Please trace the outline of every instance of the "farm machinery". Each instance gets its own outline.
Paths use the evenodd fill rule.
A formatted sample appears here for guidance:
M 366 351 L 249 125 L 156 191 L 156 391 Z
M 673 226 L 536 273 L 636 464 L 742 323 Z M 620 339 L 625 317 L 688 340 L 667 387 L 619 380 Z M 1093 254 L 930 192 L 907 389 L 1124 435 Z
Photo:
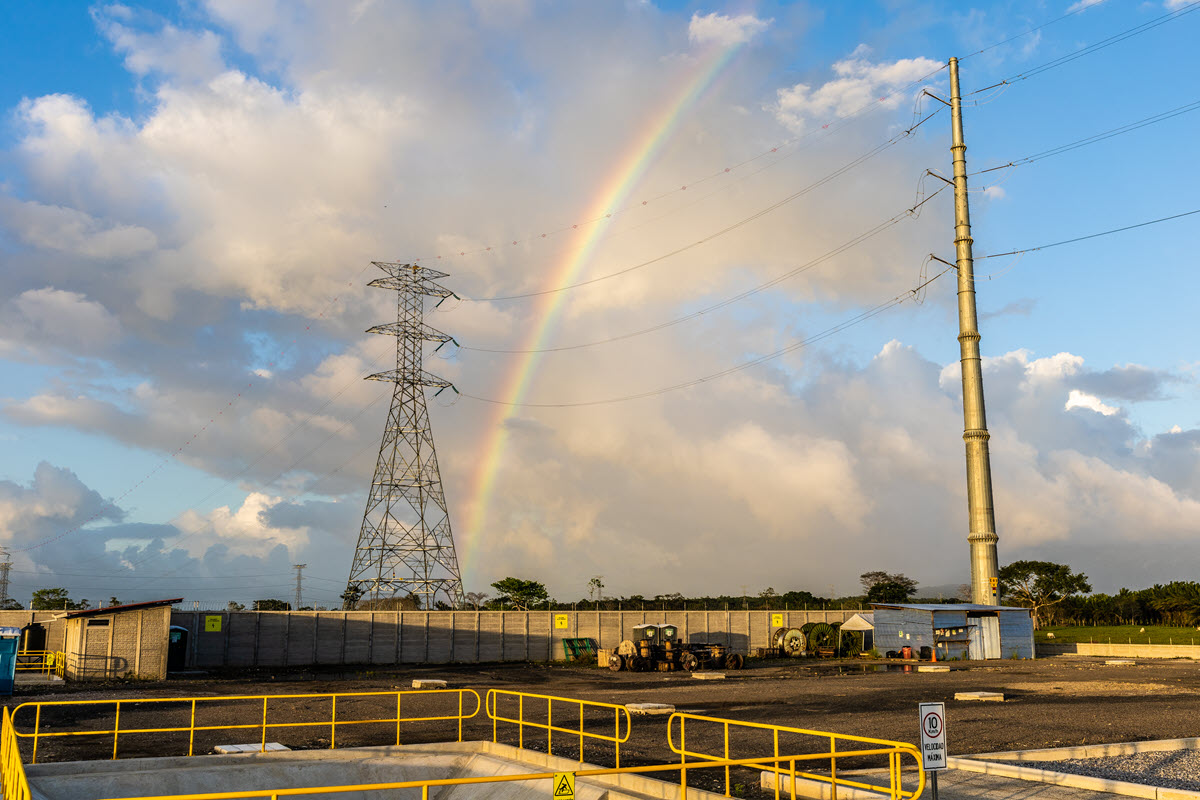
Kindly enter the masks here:
M 744 666 L 744 656 L 731 650 L 723 644 L 711 643 L 686 643 L 677 637 L 678 630 L 676 626 L 667 624 L 644 624 L 633 627 L 633 640 L 622 641 L 616 650 L 610 655 L 608 665 L 612 671 L 671 671 L 675 670 L 694 671 L 698 669 L 719 669 L 738 670 Z

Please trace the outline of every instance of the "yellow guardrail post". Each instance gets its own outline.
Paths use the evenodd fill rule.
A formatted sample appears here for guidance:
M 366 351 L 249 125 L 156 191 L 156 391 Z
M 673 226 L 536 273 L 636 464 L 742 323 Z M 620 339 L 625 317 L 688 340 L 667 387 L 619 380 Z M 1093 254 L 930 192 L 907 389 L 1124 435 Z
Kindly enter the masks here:
M 196 706 L 196 699 L 192 698 L 190 705 L 190 716 L 189 739 L 188 757 L 192 756 L 194 751 L 195 726 Z
M 116 701 L 116 708 L 113 734 L 114 738 L 113 745 L 113 751 L 112 760 L 116 760 L 117 756 L 117 752 L 120 720 L 120 711 L 121 705 L 120 701 Z
M 724 758 L 728 761 L 730 756 L 729 733 L 729 725 L 727 721 L 724 725 L 724 751 L 723 749 Z M 731 797 L 730 790 L 731 773 L 728 763 L 725 768 L 725 797 Z

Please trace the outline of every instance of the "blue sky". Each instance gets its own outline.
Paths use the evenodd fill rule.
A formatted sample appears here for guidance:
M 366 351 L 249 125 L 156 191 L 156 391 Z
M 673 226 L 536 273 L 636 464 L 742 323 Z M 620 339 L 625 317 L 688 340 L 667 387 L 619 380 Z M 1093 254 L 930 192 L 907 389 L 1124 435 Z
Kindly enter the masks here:
M 446 254 L 447 285 L 472 298 L 549 288 L 566 243 L 530 235 L 578 220 L 647 123 L 716 51 L 738 50 L 712 88 L 683 110 L 674 133 L 634 191 L 661 200 L 619 215 L 586 272 L 600 276 L 709 235 L 820 178 L 911 124 L 921 75 L 959 55 L 965 93 L 983 89 L 1168 14 L 1162 25 L 1022 80 L 970 96 L 964 111 L 970 170 L 991 168 L 1194 102 L 1199 17 L 1186 2 L 618 4 L 281 4 L 198 1 L 118 4 L 13 1 L 0 6 L 0 276 L 0 542 L 14 550 L 16 598 L 44 585 L 67 585 L 77 596 L 151 600 L 169 588 L 205 604 L 286 594 L 292 562 L 309 562 L 314 603 L 333 604 L 347 573 L 387 401 L 361 377 L 386 365 L 387 340 L 362 333 L 392 312 L 367 262 Z M 922 305 L 907 304 L 760 368 L 646 401 L 578 409 L 515 409 L 480 531 L 457 530 L 468 592 L 525 569 L 560 598 L 582 597 L 597 573 L 615 594 L 732 591 L 745 584 L 850 593 L 865 569 L 902 570 L 928 585 L 961 584 L 967 575 L 953 274 L 932 283 Z M 1200 554 L 1187 536 L 1200 522 L 1200 417 L 1194 337 L 1196 216 L 976 266 L 1002 563 L 1023 557 L 1067 558 L 1102 590 L 1194 577 Z M 660 333 L 540 359 L 528 400 L 537 403 L 614 397 L 694 379 L 814 334 L 916 285 L 925 255 L 953 258 L 952 206 L 944 191 L 911 220 L 753 298 Z M 949 173 L 949 115 L 939 112 L 906 140 L 809 195 L 683 256 L 566 295 L 552 345 L 609 338 L 686 314 L 773 278 L 910 206 L 925 169 Z M 1075 150 L 971 179 L 976 255 L 1038 246 L 1200 208 L 1200 171 L 1189 154 L 1200 110 Z M 497 420 L 490 407 L 466 400 L 430 404 L 453 523 L 463 524 L 482 501 L 474 479 Z M 535 303 L 466 302 L 428 321 L 476 347 L 512 347 L 542 321 Z M 517 363 L 512 356 L 465 352 L 426 364 L 472 395 L 496 398 Z M 874 96 L 895 94 L 876 110 L 812 136 Z M 668 587 L 655 569 L 628 569 L 631 556 L 689 575 Z M 516 238 L 521 246 L 491 256 L 449 257 Z M 763 557 L 782 548 L 805 554 L 800 567 Z M 716 173 L 703 196 L 669 191 Z M 844 544 L 875 552 L 880 563 L 863 563 Z M 946 97 L 944 70 L 923 85 Z M 767 152 L 753 169 L 719 170 Z

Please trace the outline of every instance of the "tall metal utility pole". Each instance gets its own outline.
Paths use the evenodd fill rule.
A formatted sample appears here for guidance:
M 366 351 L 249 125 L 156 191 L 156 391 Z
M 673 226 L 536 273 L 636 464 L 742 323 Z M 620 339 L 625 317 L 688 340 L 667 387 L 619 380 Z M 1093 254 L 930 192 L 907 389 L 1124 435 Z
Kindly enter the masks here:
M 297 564 L 292 566 L 296 571 L 295 603 L 292 609 L 298 611 L 302 608 L 302 571 L 306 568 L 307 564 Z
M 952 144 L 955 206 L 955 237 L 958 284 L 959 337 L 963 395 L 964 427 L 963 438 L 965 442 L 971 573 L 971 602 L 979 604 L 997 604 L 998 562 L 988 441 L 990 437 L 986 424 L 973 267 L 972 237 L 970 231 L 967 178 L 958 65 L 958 58 L 951 58 L 949 62 L 953 140 Z
M 368 380 L 391 381 L 395 386 L 348 583 L 345 607 L 352 607 L 351 598 L 358 595 L 376 600 L 397 595 L 416 594 L 423 609 L 433 609 L 440 600 L 458 608 L 464 603 L 461 580 L 425 397 L 425 387 L 454 390 L 452 384 L 423 370 L 424 342 L 447 343 L 454 339 L 423 323 L 425 297 L 446 298 L 454 294 L 435 282 L 448 274 L 412 264 L 372 262 L 387 274 L 368 285 L 397 291 L 397 322 L 371 327 L 368 332 L 396 336 L 396 369 L 368 376 Z

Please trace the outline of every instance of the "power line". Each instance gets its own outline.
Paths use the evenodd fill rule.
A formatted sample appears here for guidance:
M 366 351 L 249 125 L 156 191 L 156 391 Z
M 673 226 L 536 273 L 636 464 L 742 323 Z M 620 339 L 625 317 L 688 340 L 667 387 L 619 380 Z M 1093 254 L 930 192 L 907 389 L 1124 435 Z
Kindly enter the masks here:
M 984 259 L 1028 253 L 1114 234 L 1186 217 L 1200 213 L 1200 209 L 1194 210 L 1130 225 L 1042 245 L 999 253 L 978 256 L 974 257 L 976 261 Z
M 524 299 L 559 293 L 615 278 L 663 261 L 707 243 L 763 217 L 839 177 L 910 136 L 920 124 L 942 111 L 941 107 L 906 130 L 899 133 L 818 180 L 762 209 L 722 229 L 669 252 L 647 260 L 601 276 L 549 289 L 510 295 L 476 298 L 462 297 L 461 299 L 474 302 L 494 302 Z
M 1090 6 L 1079 3 L 1077 8 L 1062 15 L 1023 32 L 1009 37 L 960 58 L 960 62 L 989 51 L 1003 45 L 1037 32 L 1056 23 L 1078 14 L 1085 10 Z
M 946 187 L 942 187 L 918 202 L 913 206 L 819 256 L 765 282 L 693 312 L 643 329 L 586 343 L 545 348 L 521 349 L 488 348 L 460 345 L 460 349 L 469 351 L 495 353 L 538 353 L 567 351 L 587 348 L 629 339 L 675 326 L 706 315 L 773 287 L 795 276 L 812 269 L 885 231 L 907 217 L 918 217 L 920 208 L 939 194 Z
M 1190 3 L 1161 16 L 1113 35 L 1060 57 L 1054 59 L 1005 79 L 1003 83 L 1013 83 L 1025 80 L 1083 57 L 1091 54 L 1180 18 L 1200 8 L 1200 0 L 1194 0 Z
M 980 170 L 971 175 L 977 175 L 1032 163 L 1036 161 L 1083 147 L 1127 133 L 1200 109 L 1200 100 L 1102 132 L 1025 157 L 1011 161 L 1003 165 Z
M 612 404 L 650 397 L 688 388 L 733 374 L 780 357 L 832 336 L 848 328 L 866 321 L 907 300 L 916 299 L 927 286 L 951 269 L 947 268 L 912 289 L 808 338 L 793 343 L 776 351 L 743 362 L 715 373 L 673 385 L 634 394 L 599 400 L 556 403 L 532 403 L 503 401 L 463 393 L 463 397 L 490 404 L 514 407 L 541 408 L 558 408 L 579 407 Z

